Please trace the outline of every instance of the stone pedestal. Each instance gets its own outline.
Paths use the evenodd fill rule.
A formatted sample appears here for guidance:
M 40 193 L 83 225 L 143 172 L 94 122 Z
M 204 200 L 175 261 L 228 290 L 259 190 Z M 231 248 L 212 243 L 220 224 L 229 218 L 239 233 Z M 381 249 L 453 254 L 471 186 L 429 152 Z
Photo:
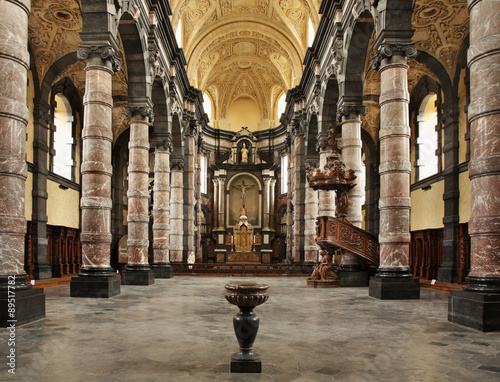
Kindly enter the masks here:
M 466 291 L 450 290 L 448 310 L 448 321 L 486 332 L 491 331 L 500 331 L 500 294 L 484 293 Z
M 151 267 L 152 272 L 153 270 L 154 278 L 173 278 L 174 274 L 172 266 L 168 263 L 153 263 Z
M 26 274 L 22 275 L 4 275 L 0 276 L 0 327 L 8 327 L 12 324 L 17 326 L 45 318 L 45 296 L 43 288 L 32 288 L 30 284 L 26 284 L 28 276 Z
M 128 265 L 121 273 L 121 281 L 122 285 L 149 285 L 154 284 L 154 273 L 152 269 L 148 266 L 138 265 Z
M 114 271 L 111 267 L 107 268 L 96 268 L 82 267 L 78 276 L 71 279 L 70 286 L 70 297 L 87 297 L 108 298 L 120 294 L 120 277 L 114 275 Z
M 232 304 L 237 305 L 240 311 L 233 319 L 233 324 L 235 332 L 240 348 L 239 352 L 232 354 L 231 358 L 230 371 L 236 373 L 260 373 L 262 368 L 261 358 L 259 354 L 253 352 L 252 347 L 258 331 L 259 325 L 259 318 L 253 313 L 253 309 L 258 305 L 263 304 L 269 297 L 267 291 L 269 286 L 265 284 L 246 283 L 225 284 L 226 293 L 225 297 L 228 302 Z
M 340 287 L 366 287 L 369 285 L 369 281 L 368 272 L 364 270 L 354 269 L 342 269 L 337 272 L 339 279 Z
M 369 282 L 369 296 L 383 300 L 410 299 L 420 299 L 420 284 L 419 279 L 414 279 L 411 277 L 387 277 L 373 276 Z

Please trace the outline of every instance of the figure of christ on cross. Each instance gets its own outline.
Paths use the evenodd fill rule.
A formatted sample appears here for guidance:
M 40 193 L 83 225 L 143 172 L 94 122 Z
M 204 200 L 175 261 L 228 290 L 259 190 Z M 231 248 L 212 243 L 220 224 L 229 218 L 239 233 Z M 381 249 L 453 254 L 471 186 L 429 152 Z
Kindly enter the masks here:
M 238 185 L 234 185 L 233 187 L 240 190 L 241 191 L 242 207 L 242 208 L 246 208 L 245 204 L 246 192 L 247 189 L 251 189 L 255 187 L 255 185 L 245 185 L 245 183 L 243 179 L 242 184 Z

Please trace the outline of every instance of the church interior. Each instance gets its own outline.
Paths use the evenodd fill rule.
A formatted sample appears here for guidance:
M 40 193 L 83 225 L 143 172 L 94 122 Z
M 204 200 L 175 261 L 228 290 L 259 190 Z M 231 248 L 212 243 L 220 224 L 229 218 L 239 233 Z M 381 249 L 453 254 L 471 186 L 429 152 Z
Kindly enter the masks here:
M 236 308 L 224 302 L 224 286 L 236 279 L 269 284 L 269 301 L 255 309 L 262 322 L 256 344 L 263 357 L 263 380 L 485 380 L 499 380 L 500 367 L 500 1 L 487 0 L 1 0 L 0 79 L 0 322 L 2 327 L 17 329 L 17 373 L 33 379 L 42 369 L 47 381 L 68 380 L 66 371 L 47 357 L 66 359 L 74 368 L 74 380 L 150 380 L 163 380 L 165 373 L 173 373 L 170 380 L 229 380 L 228 357 L 237 344 L 230 327 Z M 96 346 L 117 354 L 106 361 L 93 354 Z M 2 335 L 0 346 L 13 355 L 8 336 Z M 128 366 L 116 364 L 121 355 Z

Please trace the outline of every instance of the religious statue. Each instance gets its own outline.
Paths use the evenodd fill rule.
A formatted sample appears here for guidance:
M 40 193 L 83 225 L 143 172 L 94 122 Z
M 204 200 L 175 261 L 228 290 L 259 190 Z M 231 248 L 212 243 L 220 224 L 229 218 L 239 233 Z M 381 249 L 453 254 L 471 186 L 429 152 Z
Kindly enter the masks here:
M 238 185 L 234 185 L 233 187 L 240 190 L 241 191 L 242 207 L 243 208 L 245 208 L 246 190 L 248 189 L 251 189 L 255 187 L 255 185 L 245 185 L 245 183 L 243 179 L 242 184 Z
M 241 149 L 241 163 L 248 163 L 248 150 L 246 146 L 246 143 L 243 143 L 243 145 Z
M 329 252 L 322 250 L 321 249 L 320 254 L 322 258 L 321 262 L 314 268 L 313 272 L 308 280 L 337 280 L 338 276 L 334 273 L 333 269 L 333 265 L 332 256 Z

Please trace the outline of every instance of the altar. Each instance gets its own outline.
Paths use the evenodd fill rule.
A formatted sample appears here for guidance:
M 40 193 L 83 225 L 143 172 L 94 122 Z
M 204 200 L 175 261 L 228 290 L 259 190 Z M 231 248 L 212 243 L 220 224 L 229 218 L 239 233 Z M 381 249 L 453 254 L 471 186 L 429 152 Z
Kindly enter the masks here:
M 259 252 L 228 252 L 227 255 L 226 263 L 230 264 L 247 263 L 261 263 L 261 253 Z

